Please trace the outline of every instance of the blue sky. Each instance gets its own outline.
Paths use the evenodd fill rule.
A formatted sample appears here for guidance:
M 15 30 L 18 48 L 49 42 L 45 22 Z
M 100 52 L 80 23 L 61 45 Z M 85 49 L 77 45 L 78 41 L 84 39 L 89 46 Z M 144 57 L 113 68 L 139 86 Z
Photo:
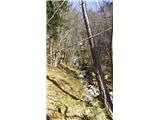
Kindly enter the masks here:
M 95 10 L 99 8 L 99 6 L 98 2 L 103 1 L 113 2 L 111 1 L 113 0 L 86 0 L 87 8 L 87 9 L 91 9 Z M 69 2 L 70 2 L 74 5 L 72 6 L 76 6 L 79 10 L 80 6 L 80 0 L 69 0 Z
M 86 0 L 86 2 L 92 2 L 103 1 L 103 0 Z M 77 2 L 81 0 L 79 0 L 70 0 L 68 1 Z M 105 1 L 112 2 L 112 0 L 104 0 Z

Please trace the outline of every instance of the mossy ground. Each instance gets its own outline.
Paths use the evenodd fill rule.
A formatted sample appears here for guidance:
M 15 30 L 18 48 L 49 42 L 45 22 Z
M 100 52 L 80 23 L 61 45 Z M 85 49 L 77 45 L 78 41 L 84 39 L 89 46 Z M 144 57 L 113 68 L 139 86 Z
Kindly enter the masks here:
M 84 89 L 83 84 L 81 81 L 61 70 L 57 68 L 52 68 L 51 66 L 47 66 L 47 77 L 48 75 L 47 82 L 47 114 L 50 118 L 50 120 L 110 120 L 108 117 L 107 110 L 103 108 L 101 108 L 99 104 L 100 102 L 97 100 L 96 99 L 91 102 L 90 102 L 85 98 L 90 94 Z

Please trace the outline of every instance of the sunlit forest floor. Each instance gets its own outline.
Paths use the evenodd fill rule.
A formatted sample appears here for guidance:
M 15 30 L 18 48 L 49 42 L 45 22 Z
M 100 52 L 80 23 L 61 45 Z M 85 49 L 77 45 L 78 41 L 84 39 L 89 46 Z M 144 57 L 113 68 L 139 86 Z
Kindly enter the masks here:
M 97 98 L 98 97 L 93 96 L 90 91 L 86 88 L 85 83 L 83 80 L 77 79 L 77 77 L 80 71 L 70 67 L 66 67 L 65 65 L 61 65 L 60 67 L 56 68 L 50 67 L 48 64 L 47 69 L 47 115 L 47 119 L 50 120 L 110 120 L 109 113 L 108 115 L 107 109 L 104 108 L 102 104 Z

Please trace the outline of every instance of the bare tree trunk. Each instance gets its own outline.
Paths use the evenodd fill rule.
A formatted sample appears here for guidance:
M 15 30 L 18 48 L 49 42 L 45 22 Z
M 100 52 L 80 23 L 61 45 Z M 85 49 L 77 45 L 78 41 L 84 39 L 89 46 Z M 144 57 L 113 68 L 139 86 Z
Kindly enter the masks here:
M 110 53 L 111 65 L 111 74 L 112 86 L 113 84 L 113 59 L 112 55 L 113 53 L 112 42 L 113 32 L 113 28 L 112 30 L 111 40 L 110 47 Z M 113 25 L 112 24 L 112 26 L 113 26 Z
M 104 103 L 105 105 L 109 110 L 112 115 L 113 111 L 113 108 L 112 101 L 111 101 L 109 93 L 104 79 L 104 75 L 103 75 L 100 63 L 99 58 L 94 41 L 92 37 L 91 38 L 92 34 L 90 26 L 88 17 L 85 4 L 85 0 L 81 0 L 82 9 L 84 21 L 86 28 L 88 37 L 90 37 L 89 41 L 91 53 L 92 54 L 92 58 L 94 65 L 96 69 L 97 78 L 98 78 L 100 85 L 100 87 L 102 91 L 104 99 Z

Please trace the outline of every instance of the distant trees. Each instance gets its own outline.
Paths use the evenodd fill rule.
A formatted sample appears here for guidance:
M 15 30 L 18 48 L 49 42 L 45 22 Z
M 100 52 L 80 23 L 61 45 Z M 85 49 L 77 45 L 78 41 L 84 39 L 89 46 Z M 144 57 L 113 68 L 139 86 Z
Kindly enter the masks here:
M 82 35 L 84 29 L 83 25 L 84 26 L 81 21 L 81 17 L 78 11 L 70 5 L 69 4 L 67 1 L 47 1 L 47 60 L 48 64 L 55 66 L 61 61 L 67 64 L 74 65 L 75 65 L 75 61 L 78 61 L 80 66 L 81 62 L 80 60 L 81 54 L 81 47 L 82 47 L 81 43 L 77 43 L 81 40 L 82 40 Z M 75 42 L 76 43 L 78 44 L 76 44 L 72 46 Z
M 61 38 L 61 37 L 68 28 L 68 26 L 66 24 L 65 14 L 64 13 L 68 10 L 67 1 L 63 0 L 65 1 L 55 1 L 57 2 L 51 1 L 47 1 L 46 5 L 47 5 L 47 36 L 47 62 L 52 65 L 56 64 L 57 58 L 58 57 L 60 56 L 57 56 L 57 50 L 60 49 L 60 42 L 62 41 Z
M 88 42 L 89 41 L 84 41 L 80 43 L 81 40 L 87 37 L 85 33 L 85 28 L 80 11 L 77 11 L 77 9 L 72 7 L 72 5 L 69 5 L 68 1 L 47 1 L 47 57 L 48 55 L 47 60 L 49 64 L 55 65 L 55 61 L 59 61 L 60 59 L 67 64 L 74 65 L 75 65 L 75 61 L 79 61 L 79 64 L 85 63 L 86 64 L 91 65 L 92 61 L 91 60 L 91 55 L 89 51 Z M 104 4 L 100 3 L 99 4 L 100 8 L 97 12 L 92 10 L 88 10 L 88 14 L 90 21 L 93 34 L 95 34 L 104 30 L 110 27 L 112 27 L 112 4 L 108 5 L 104 0 Z M 112 66 L 112 34 L 112 30 L 108 31 L 95 37 L 95 43 L 97 46 L 98 51 L 100 54 L 100 61 L 104 72 L 105 71 L 111 71 L 110 69 Z M 74 43 L 78 43 L 74 45 L 70 47 L 68 47 Z M 83 55 L 83 61 L 81 58 Z M 56 54 L 59 52 L 60 55 Z M 66 48 L 62 50 L 61 51 L 62 48 Z M 85 49 L 83 50 L 81 52 L 81 49 Z

